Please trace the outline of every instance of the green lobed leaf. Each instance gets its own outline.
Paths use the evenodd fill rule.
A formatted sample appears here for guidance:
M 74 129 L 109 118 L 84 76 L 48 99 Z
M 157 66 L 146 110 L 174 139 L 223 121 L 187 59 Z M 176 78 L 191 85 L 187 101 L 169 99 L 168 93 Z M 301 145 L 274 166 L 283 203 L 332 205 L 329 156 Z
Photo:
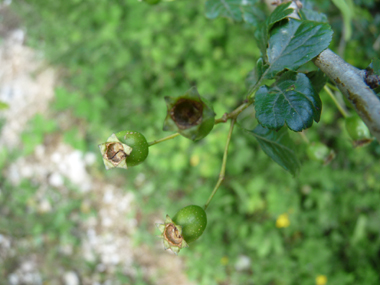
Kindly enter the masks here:
M 309 20 L 311 21 L 327 23 L 328 21 L 327 16 L 324 14 L 313 10 L 302 8 L 299 12 L 301 19 L 305 20 Z
M 298 132 L 310 127 L 314 121 L 319 122 L 322 106 L 321 101 L 307 76 L 303 74 L 289 71 L 285 73 L 271 86 L 262 86 L 256 93 L 255 101 L 256 117 L 260 124 L 270 129 L 279 129 L 286 123 L 291 130 Z
M 319 94 L 326 84 L 328 80 L 328 79 L 325 73 L 323 73 L 319 68 L 318 70 L 309 72 L 306 75 L 309 79 L 310 80 L 313 87 L 317 94 Z
M 258 42 L 258 45 L 263 55 L 266 55 L 266 50 L 268 45 L 268 41 L 269 33 L 274 24 L 284 19 L 288 16 L 293 13 L 294 9 L 289 7 L 291 4 L 291 2 L 287 2 L 276 7 L 276 8 L 267 19 L 259 28 L 256 32 L 255 36 Z
M 266 23 L 268 32 L 270 31 L 274 24 L 284 19 L 288 16 L 293 13 L 294 9 L 289 7 L 292 3 L 290 2 L 286 2 L 288 3 L 284 3 L 276 7 L 276 8 L 267 19 Z
M 238 22 L 248 18 L 248 22 L 254 22 L 252 16 L 258 13 L 254 10 L 252 6 L 258 2 L 257 0 L 244 0 L 246 1 L 238 0 L 208 0 L 205 5 L 206 17 L 210 19 L 214 19 L 218 17 L 226 17 Z M 243 18 L 243 13 L 247 13 L 249 13 L 251 17 Z M 246 17 L 249 15 L 246 14 Z
M 312 21 L 301 21 L 290 18 L 288 23 L 273 28 L 269 41 L 269 46 L 267 50 L 268 61 L 270 65 L 266 73 L 266 78 L 272 78 L 277 74 L 285 69 L 296 71 L 300 66 L 311 60 L 328 47 L 332 37 L 332 32 L 331 27 L 325 23 L 319 23 Z
M 250 72 L 249 73 L 246 79 L 246 85 L 248 89 L 254 88 L 256 86 L 260 79 L 263 75 L 268 67 L 268 66 L 264 64 L 264 62 L 263 58 L 259 58 L 256 64 L 256 67 Z
M 243 15 L 243 19 L 244 21 L 252 26 L 256 27 L 260 25 L 258 24 L 261 23 L 265 21 L 265 15 L 262 11 L 262 8 L 257 5 L 245 5 L 241 7 Z
M 260 125 L 258 125 L 251 133 L 254 135 L 262 149 L 267 155 L 282 167 L 294 175 L 298 172 L 300 168 L 300 164 L 296 155 L 295 152 L 293 143 L 290 138 L 288 132 L 286 128 L 282 128 L 277 131 L 271 130 Z

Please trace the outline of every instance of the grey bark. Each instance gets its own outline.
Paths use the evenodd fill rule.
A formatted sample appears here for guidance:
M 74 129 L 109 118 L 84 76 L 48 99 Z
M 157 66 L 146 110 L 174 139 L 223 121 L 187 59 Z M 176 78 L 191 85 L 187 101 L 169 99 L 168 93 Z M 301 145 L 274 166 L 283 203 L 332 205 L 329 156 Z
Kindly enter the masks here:
M 337 86 L 342 93 L 352 104 L 358 114 L 366 124 L 370 131 L 380 143 L 380 100 L 365 82 L 366 71 L 358 69 L 349 64 L 329 49 L 327 49 L 317 56 L 313 61 L 315 65 L 321 69 Z M 291 5 L 295 10 L 299 8 L 295 2 L 299 2 L 301 1 L 287 0 L 279 0 L 278 3 L 283 2 L 293 2 Z M 266 3 L 271 10 L 275 9 L 274 1 L 270 0 L 266 0 Z M 294 17 L 294 13 L 290 16 Z M 299 19 L 298 14 L 297 17 Z
M 365 82 L 366 71 L 357 69 L 344 61 L 344 60 L 330 50 L 328 48 L 315 58 L 314 64 L 322 70 L 337 86 L 344 95 L 352 104 L 359 116 L 361 117 L 372 133 L 380 143 L 380 100 Z

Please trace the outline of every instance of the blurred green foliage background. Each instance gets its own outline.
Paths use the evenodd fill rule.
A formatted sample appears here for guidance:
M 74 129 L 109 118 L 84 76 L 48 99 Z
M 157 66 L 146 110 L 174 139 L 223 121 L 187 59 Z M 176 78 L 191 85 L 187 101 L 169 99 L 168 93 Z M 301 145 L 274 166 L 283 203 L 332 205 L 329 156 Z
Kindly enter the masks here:
M 80 150 L 97 152 L 97 145 L 106 140 L 111 133 L 127 129 L 141 131 L 149 141 L 166 136 L 161 128 L 167 110 L 163 97 L 180 95 L 195 84 L 201 95 L 212 101 L 218 117 L 240 105 L 246 93 L 245 79 L 260 55 L 253 36 L 255 27 L 221 18 L 212 21 L 204 17 L 204 1 L 172 1 L 153 6 L 137 1 L 97 0 L 37 1 L 31 0 L 14 2 L 13 9 L 20 16 L 27 31 L 29 45 L 44 52 L 46 58 L 61 71 L 61 83 L 57 90 L 51 113 L 63 112 L 71 116 L 75 124 L 65 125 L 52 116 L 48 124 L 41 123 L 50 115 L 38 115 L 31 123 L 31 131 L 24 133 L 24 156 L 29 155 L 48 133 L 61 133 L 65 142 Z M 336 157 L 327 167 L 308 160 L 305 153 L 306 145 L 298 134 L 292 134 L 302 165 L 300 175 L 293 177 L 272 161 L 261 151 L 255 139 L 240 128 L 235 129 L 230 148 L 225 180 L 208 209 L 208 226 L 201 239 L 179 254 L 185 258 L 188 277 L 197 284 L 316 284 L 316 277 L 327 276 L 327 284 L 380 284 L 380 148 L 377 141 L 364 148 L 354 149 L 344 127 L 344 120 L 327 95 L 322 92 L 323 110 L 321 122 L 305 132 L 310 141 L 321 141 L 336 151 Z M 203 205 L 214 187 L 220 168 L 228 126 L 220 123 L 208 137 L 196 143 L 180 137 L 152 147 L 147 162 L 125 172 L 121 170 L 105 171 L 99 154 L 93 174 L 133 191 L 138 199 L 139 212 L 145 217 L 158 211 L 173 216 L 179 208 L 191 204 Z M 380 18 L 379 1 L 354 1 L 355 11 L 352 22 L 352 38 L 346 42 L 341 41 L 343 28 L 342 13 L 328 1 L 316 1 L 321 11 L 326 13 L 335 33 L 331 49 L 341 52 L 346 60 L 357 67 L 365 68 L 380 51 L 373 46 L 379 36 Z M 68 200 L 57 205 L 49 221 L 36 214 L 24 219 L 23 206 L 34 191 L 13 194 L 4 174 L 1 184 L 0 207 L 8 206 L 6 230 L 31 229 L 35 245 L 24 250 L 43 251 L 43 247 L 56 245 L 47 243 L 42 246 L 38 238 L 50 232 L 77 245 L 78 239 L 67 233 L 67 229 L 76 225 L 58 217 L 81 206 L 74 189 Z M 154 245 L 156 232 L 145 222 L 141 222 L 135 236 L 136 244 Z M 52 258 L 51 262 L 65 268 L 77 267 L 81 275 L 91 274 L 91 266 L 83 265 L 78 257 L 69 261 Z M 133 280 L 121 275 L 114 276 L 127 284 L 155 284 L 155 280 Z M 243 114 L 245 125 L 255 125 L 251 109 Z M 3 262 L 0 266 L 0 274 L 9 272 L 12 263 Z M 147 181 L 140 184 L 135 181 L 142 172 Z M 30 182 L 24 181 L 22 189 L 34 189 Z M 10 162 L 0 161 L 3 169 Z M 46 272 L 46 281 L 53 277 Z

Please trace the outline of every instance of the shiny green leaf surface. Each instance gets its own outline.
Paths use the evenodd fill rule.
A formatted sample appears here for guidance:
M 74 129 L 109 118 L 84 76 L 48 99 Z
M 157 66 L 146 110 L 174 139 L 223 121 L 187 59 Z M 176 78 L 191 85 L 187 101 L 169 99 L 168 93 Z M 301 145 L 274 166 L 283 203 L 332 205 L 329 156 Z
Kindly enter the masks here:
M 270 66 L 265 75 L 267 78 L 271 78 L 285 69 L 296 71 L 301 66 L 315 57 L 329 46 L 333 32 L 328 24 L 309 21 L 302 21 L 291 19 L 284 25 L 279 25 L 272 30 L 267 51 L 268 61 Z
M 273 85 L 269 87 L 265 86 L 261 87 L 256 94 L 255 105 L 256 113 L 256 117 L 262 125 L 271 129 L 279 129 L 285 124 L 292 130 L 297 132 L 310 127 L 314 121 L 318 122 L 320 118 L 322 103 L 306 75 L 292 72 L 287 72 L 282 75 Z
M 294 150 L 294 145 L 289 136 L 286 128 L 283 128 L 278 131 L 274 131 L 266 128 L 260 125 L 258 125 L 251 133 L 254 135 L 262 149 L 267 155 L 282 167 L 286 170 L 290 172 L 294 175 L 299 171 L 300 164 Z

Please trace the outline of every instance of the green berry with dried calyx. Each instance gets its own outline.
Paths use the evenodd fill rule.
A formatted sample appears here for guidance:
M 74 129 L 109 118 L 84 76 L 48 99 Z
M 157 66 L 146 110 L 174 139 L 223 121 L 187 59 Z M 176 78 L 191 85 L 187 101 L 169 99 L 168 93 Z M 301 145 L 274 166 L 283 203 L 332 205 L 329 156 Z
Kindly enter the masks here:
M 164 224 L 157 224 L 158 229 L 160 230 L 161 234 L 159 237 L 162 238 L 165 250 L 170 248 L 175 254 L 178 254 L 181 249 L 187 247 L 188 247 L 188 245 L 184 238 L 182 234 L 182 228 L 181 226 L 174 223 L 171 218 L 167 215 Z
M 363 146 L 368 144 L 373 141 L 372 140 L 370 132 L 368 128 L 363 121 L 358 115 L 354 115 L 354 116 L 347 117 L 345 120 L 345 126 L 348 133 L 350 137 L 353 141 L 354 147 Z
M 100 144 L 99 147 L 101 153 L 103 157 L 103 161 L 107 170 L 113 168 L 122 168 L 126 169 L 129 167 L 135 166 L 143 162 L 147 158 L 149 151 L 149 146 L 145 138 L 141 133 L 134 131 L 122 131 L 117 133 L 110 136 L 105 143 Z
M 325 165 L 326 165 L 331 162 L 331 160 L 335 158 L 335 153 L 334 151 L 329 149 L 326 145 L 320 142 L 314 142 L 307 146 L 307 154 L 309 158 L 310 159 L 316 161 L 321 162 Z
M 181 135 L 194 141 L 200 140 L 209 134 L 213 128 L 215 121 L 215 112 L 214 112 L 211 104 L 204 98 L 200 96 L 195 86 L 193 87 L 183 95 L 178 97 L 165 97 L 167 108 L 167 115 L 164 122 L 163 131 L 175 131 L 181 134 Z
M 190 205 L 183 208 L 176 213 L 172 220 L 175 223 L 182 226 L 182 234 L 187 242 L 187 243 L 191 243 L 199 238 L 203 233 L 207 225 L 207 217 L 206 213 L 202 207 L 195 205 Z
M 147 157 L 149 153 L 149 147 L 148 143 L 146 139 L 141 133 L 134 131 L 123 131 L 116 133 L 116 137 L 123 143 L 130 146 L 132 148 L 132 152 L 126 157 L 127 166 L 132 167 L 144 162 Z
M 173 252 L 177 254 L 183 248 L 188 247 L 188 244 L 193 242 L 199 238 L 203 233 L 207 225 L 207 216 L 203 208 L 196 205 L 190 205 L 179 210 L 172 219 L 167 215 L 166 219 L 164 224 L 157 224 L 158 227 L 161 233 L 160 237 L 163 239 L 165 249 L 170 248 Z

